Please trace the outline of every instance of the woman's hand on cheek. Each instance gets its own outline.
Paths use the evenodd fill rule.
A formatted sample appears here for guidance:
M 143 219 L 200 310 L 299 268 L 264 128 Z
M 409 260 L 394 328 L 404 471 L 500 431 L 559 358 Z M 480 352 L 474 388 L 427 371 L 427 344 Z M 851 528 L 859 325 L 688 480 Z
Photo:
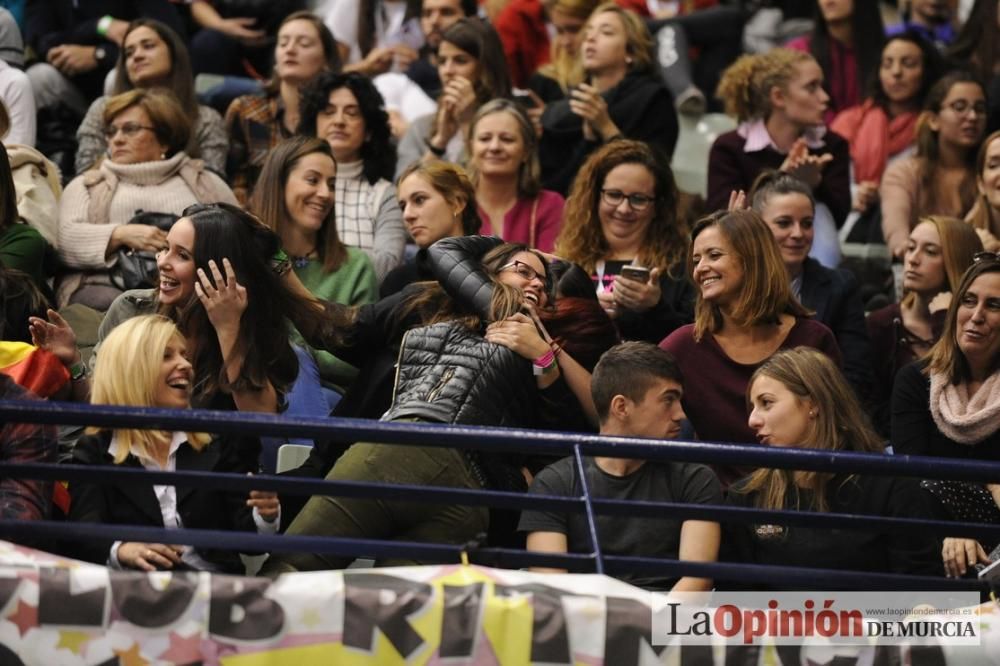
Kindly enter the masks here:
M 505 346 L 526 359 L 533 360 L 542 356 L 552 348 L 542 337 L 531 318 L 527 315 L 519 313 L 505 319 L 492 323 L 487 328 L 485 339 L 489 342 Z
M 204 270 L 199 268 L 197 272 L 198 279 L 195 283 L 195 290 L 211 322 L 217 331 L 225 329 L 238 329 L 243 312 L 246 310 L 248 301 L 246 288 L 238 283 L 232 266 L 228 259 L 223 259 L 223 265 L 226 273 L 225 278 L 214 260 L 209 260 L 209 269 L 213 275 L 210 280 Z

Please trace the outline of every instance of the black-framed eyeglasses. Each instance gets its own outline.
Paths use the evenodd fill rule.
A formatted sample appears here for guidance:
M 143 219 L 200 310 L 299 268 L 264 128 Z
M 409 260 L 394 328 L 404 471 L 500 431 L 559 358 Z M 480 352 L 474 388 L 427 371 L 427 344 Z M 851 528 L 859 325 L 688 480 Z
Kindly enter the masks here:
M 619 206 L 624 200 L 628 201 L 631 208 L 636 211 L 643 211 L 654 201 L 654 197 L 636 193 L 628 195 L 619 190 L 613 189 L 601 189 L 602 200 L 609 205 L 615 207 Z
M 112 124 L 107 125 L 104 130 L 105 138 L 109 141 L 115 137 L 119 131 L 127 138 L 130 138 L 144 130 L 155 131 L 155 127 L 142 125 L 138 123 L 131 122 L 127 122 L 119 126 Z
M 1000 262 L 1000 252 L 981 251 L 973 254 L 973 263 L 990 262 Z
M 544 283 L 545 281 L 545 276 L 541 274 L 529 265 L 523 262 L 515 260 L 499 268 L 498 272 L 501 272 L 512 269 L 521 277 L 528 281 L 538 279 Z

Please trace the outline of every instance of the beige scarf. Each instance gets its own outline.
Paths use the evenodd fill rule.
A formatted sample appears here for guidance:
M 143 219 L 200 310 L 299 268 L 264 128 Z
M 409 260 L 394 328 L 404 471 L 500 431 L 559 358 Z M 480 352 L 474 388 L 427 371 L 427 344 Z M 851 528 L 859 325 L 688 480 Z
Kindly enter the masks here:
M 932 372 L 930 376 L 930 407 L 933 419 L 941 433 L 953 441 L 968 445 L 974 445 L 982 441 L 1000 429 L 1000 372 L 995 372 L 988 377 L 972 398 L 969 397 L 967 383 L 952 384 L 944 374 Z

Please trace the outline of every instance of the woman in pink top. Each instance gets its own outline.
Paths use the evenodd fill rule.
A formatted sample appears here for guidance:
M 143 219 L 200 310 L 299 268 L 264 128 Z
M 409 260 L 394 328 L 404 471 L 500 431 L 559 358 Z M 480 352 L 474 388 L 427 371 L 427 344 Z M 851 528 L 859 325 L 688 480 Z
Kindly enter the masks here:
M 470 152 L 469 171 L 475 188 L 479 213 L 483 223 L 481 234 L 498 236 L 508 242 L 522 243 L 546 252 L 551 252 L 561 225 L 564 200 L 559 193 L 541 189 L 537 138 L 530 119 L 516 102 L 505 99 L 495 99 L 482 106 L 470 122 L 466 144 Z

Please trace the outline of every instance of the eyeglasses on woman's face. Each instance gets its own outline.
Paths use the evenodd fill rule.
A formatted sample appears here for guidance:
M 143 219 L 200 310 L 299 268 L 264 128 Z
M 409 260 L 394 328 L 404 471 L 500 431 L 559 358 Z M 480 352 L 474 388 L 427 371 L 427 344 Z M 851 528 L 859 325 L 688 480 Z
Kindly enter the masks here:
M 632 194 L 626 194 L 620 190 L 614 189 L 602 189 L 601 194 L 603 201 L 610 206 L 616 207 L 620 205 L 623 201 L 627 200 L 631 208 L 637 212 L 645 210 L 654 200 L 654 197 L 636 193 Z
M 947 108 L 957 115 L 964 116 L 972 112 L 981 117 L 985 117 L 987 113 L 987 105 L 985 101 L 970 102 L 964 99 L 960 99 L 948 104 Z
M 500 267 L 499 272 L 503 272 L 509 270 L 513 270 L 521 277 L 527 281 L 531 281 L 537 279 L 544 283 L 546 277 L 540 273 L 528 264 L 516 260 Z
M 144 130 L 155 131 L 154 127 L 132 122 L 126 122 L 120 125 L 112 124 L 107 125 L 104 131 L 105 138 L 109 141 L 113 139 L 120 131 L 126 138 L 130 138 Z

